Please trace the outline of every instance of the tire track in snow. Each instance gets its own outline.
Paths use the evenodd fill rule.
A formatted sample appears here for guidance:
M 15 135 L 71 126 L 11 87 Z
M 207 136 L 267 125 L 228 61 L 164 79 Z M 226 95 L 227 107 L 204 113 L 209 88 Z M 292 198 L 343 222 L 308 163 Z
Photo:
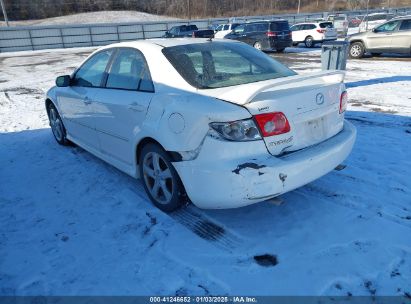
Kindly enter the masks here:
M 209 242 L 219 248 L 232 253 L 241 245 L 242 241 L 241 239 L 226 229 L 222 226 L 208 218 L 203 215 L 195 210 L 193 206 L 187 206 L 170 214 L 171 217 L 184 226 L 190 230 L 199 237 Z

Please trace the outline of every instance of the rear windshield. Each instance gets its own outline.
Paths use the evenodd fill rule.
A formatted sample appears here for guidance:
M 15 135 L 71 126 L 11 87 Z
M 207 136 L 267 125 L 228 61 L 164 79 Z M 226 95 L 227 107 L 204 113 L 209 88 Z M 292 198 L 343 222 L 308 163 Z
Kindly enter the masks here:
M 288 22 L 274 22 L 270 24 L 270 30 L 273 31 L 287 31 L 289 30 L 289 26 Z
M 331 22 L 323 22 L 319 24 L 320 28 L 333 28 L 333 23 Z
M 267 55 L 245 44 L 212 41 L 207 43 L 200 43 L 163 48 L 162 52 L 183 78 L 191 85 L 199 89 L 209 89 L 225 87 L 290 76 L 296 73 Z

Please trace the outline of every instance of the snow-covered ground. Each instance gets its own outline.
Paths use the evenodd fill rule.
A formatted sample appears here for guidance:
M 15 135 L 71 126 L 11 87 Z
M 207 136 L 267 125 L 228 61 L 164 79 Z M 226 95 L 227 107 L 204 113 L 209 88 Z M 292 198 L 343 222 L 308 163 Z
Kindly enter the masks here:
M 12 26 L 20 26 L 35 25 L 37 26 L 63 24 L 95 23 L 112 23 L 135 22 L 148 22 L 153 21 L 174 20 L 179 19 L 174 17 L 164 16 L 135 11 L 98 11 L 96 12 L 90 12 L 74 14 L 65 16 L 34 20 L 16 21 L 11 21 L 8 23 Z M 4 21 L 0 21 L 0 26 L 6 25 Z
M 62 147 L 56 144 L 49 128 L 43 102 L 44 93 L 53 83 L 56 76 L 70 72 L 91 52 L 92 48 L 0 54 L 0 295 L 205 295 L 209 294 L 270 295 L 411 295 L 411 58 L 384 57 L 349 61 L 346 80 L 350 101 L 347 117 L 357 128 L 359 137 L 343 171 L 335 171 L 308 185 L 285 195 L 280 199 L 233 210 L 202 210 L 189 206 L 171 215 L 164 214 L 150 204 L 140 182 L 129 177 L 77 147 Z M 300 73 L 320 70 L 320 51 L 299 48 L 274 56 Z

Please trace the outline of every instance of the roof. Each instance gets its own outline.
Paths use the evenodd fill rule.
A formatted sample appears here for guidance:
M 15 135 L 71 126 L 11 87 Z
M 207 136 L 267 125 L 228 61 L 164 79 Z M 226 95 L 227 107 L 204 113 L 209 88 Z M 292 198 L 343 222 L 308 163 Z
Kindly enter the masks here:
M 130 41 L 117 43 L 108 45 L 101 49 L 115 47 L 135 47 L 137 48 L 146 46 L 172 47 L 175 46 L 192 44 L 207 43 L 211 43 L 209 38 L 192 38 L 188 37 L 186 38 L 158 38 L 142 40 Z M 226 40 L 216 39 L 211 40 L 214 43 L 239 43 L 238 41 L 225 39 Z

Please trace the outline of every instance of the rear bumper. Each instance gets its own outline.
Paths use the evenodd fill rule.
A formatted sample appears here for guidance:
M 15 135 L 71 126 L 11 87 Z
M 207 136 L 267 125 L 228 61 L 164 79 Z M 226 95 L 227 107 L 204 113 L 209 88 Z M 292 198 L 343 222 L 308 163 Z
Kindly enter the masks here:
M 287 47 L 291 47 L 292 45 L 292 39 L 281 40 L 277 39 L 272 39 L 268 38 L 265 44 L 262 45 L 264 50 L 270 51 L 271 50 L 283 49 Z
M 273 157 L 267 151 L 262 141 L 243 143 L 228 143 L 207 137 L 196 160 L 173 163 L 192 202 L 200 208 L 214 208 L 218 209 L 239 207 L 259 202 L 292 190 L 311 182 L 333 170 L 337 165 L 344 161 L 351 151 L 356 137 L 356 131 L 354 126 L 346 120 L 343 130 L 333 137 L 319 144 L 290 154 L 282 157 Z M 235 151 L 235 145 L 239 145 Z

